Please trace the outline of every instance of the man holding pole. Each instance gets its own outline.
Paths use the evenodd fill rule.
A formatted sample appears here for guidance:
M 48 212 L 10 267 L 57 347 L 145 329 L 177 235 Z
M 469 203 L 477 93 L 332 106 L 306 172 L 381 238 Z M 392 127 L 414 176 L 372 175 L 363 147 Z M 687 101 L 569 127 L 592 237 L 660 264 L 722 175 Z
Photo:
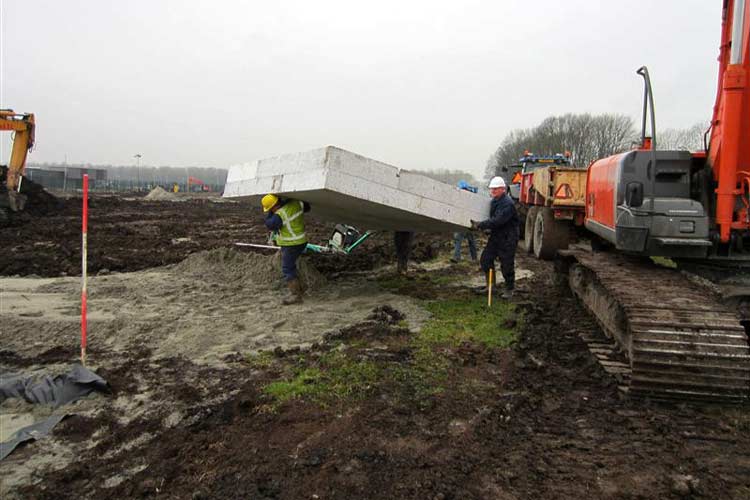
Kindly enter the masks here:
M 275 232 L 275 241 L 281 248 L 281 265 L 283 275 L 288 287 L 289 293 L 282 301 L 283 305 L 297 304 L 303 301 L 303 289 L 297 274 L 296 262 L 307 246 L 307 239 L 305 233 L 303 214 L 311 209 L 307 202 L 293 199 L 282 199 L 273 194 L 267 194 L 262 198 L 261 203 L 264 213 L 266 213 L 265 224 L 268 229 Z
M 489 287 L 491 274 L 494 282 L 494 262 L 497 257 L 500 261 L 501 270 L 505 283 L 505 290 L 502 295 L 505 300 L 513 297 L 515 276 L 514 265 L 515 253 L 519 236 L 519 220 L 513 200 L 507 194 L 506 183 L 502 177 L 496 176 L 491 179 L 489 186 L 492 199 L 489 218 L 481 222 L 472 220 L 471 225 L 473 230 L 489 231 L 489 240 L 480 257 L 480 265 L 486 276 Z M 486 293 L 486 288 L 481 293 Z

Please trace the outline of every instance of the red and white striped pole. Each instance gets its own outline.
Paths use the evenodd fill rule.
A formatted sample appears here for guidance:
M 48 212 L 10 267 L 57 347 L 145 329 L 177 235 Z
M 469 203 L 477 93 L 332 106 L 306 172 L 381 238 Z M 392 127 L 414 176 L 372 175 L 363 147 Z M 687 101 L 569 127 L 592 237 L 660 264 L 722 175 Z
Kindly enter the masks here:
M 85 367 L 86 361 L 87 333 L 87 230 L 88 208 L 88 174 L 83 174 L 83 204 L 82 227 L 82 280 L 81 303 L 81 362 Z

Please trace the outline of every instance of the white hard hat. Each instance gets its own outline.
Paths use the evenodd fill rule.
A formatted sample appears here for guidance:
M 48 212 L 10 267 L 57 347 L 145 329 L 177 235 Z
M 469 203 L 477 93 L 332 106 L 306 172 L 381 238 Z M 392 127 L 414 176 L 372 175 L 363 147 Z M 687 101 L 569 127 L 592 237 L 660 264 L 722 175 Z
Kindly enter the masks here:
M 500 176 L 496 176 L 491 179 L 491 180 L 488 187 L 491 189 L 494 188 L 506 188 L 506 184 L 505 180 L 501 177 Z

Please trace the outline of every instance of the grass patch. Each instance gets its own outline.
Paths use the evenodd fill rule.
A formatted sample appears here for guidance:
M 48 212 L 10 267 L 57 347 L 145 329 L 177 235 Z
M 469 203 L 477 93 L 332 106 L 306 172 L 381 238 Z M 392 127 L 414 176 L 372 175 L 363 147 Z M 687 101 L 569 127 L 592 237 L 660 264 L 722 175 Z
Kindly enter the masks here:
M 403 389 L 407 397 L 422 405 L 429 398 L 443 392 L 449 377 L 450 361 L 445 355 L 432 347 L 427 345 L 414 345 L 412 358 L 408 364 L 392 367 L 389 373 L 390 377 Z
M 392 276 L 379 277 L 377 281 L 380 286 L 386 289 L 391 291 L 398 290 L 405 286 L 409 284 L 409 279 L 401 275 L 396 275 Z
M 488 349 L 509 347 L 516 339 L 515 329 L 520 321 L 519 315 L 512 304 L 499 301 L 487 308 L 484 297 L 473 297 L 466 299 L 453 299 L 428 302 L 425 306 L 433 315 L 416 335 L 408 337 L 408 353 L 402 352 L 405 338 L 400 335 L 393 337 L 400 347 L 391 345 L 390 353 L 401 353 L 395 358 L 362 359 L 362 354 L 371 346 L 368 339 L 353 339 L 345 349 L 334 349 L 318 356 L 283 357 L 286 376 L 263 387 L 264 392 L 273 399 L 272 409 L 289 400 L 300 399 L 325 406 L 363 399 L 377 390 L 393 394 L 407 404 L 413 403 L 426 410 L 440 400 L 435 396 L 457 387 L 474 382 L 453 379 L 459 369 L 455 359 L 460 351 L 455 348 L 465 342 L 484 346 Z M 407 326 L 404 321 L 397 326 Z M 254 361 L 260 363 L 263 357 Z
M 260 370 L 269 368 L 272 364 L 274 360 L 274 356 L 272 352 L 266 351 L 262 351 L 257 353 L 251 353 L 245 356 L 245 360 L 252 368 Z
M 343 353 L 336 351 L 321 356 L 316 366 L 310 367 L 297 366 L 289 379 L 270 383 L 264 388 L 264 392 L 272 397 L 279 403 L 298 398 L 308 399 L 324 405 L 340 400 L 358 399 L 364 397 L 377 383 L 380 376 L 381 370 L 376 364 L 368 361 L 359 361 L 350 359 Z
M 449 355 L 451 349 L 465 342 L 481 344 L 490 348 L 502 348 L 510 346 L 517 338 L 513 327 L 505 326 L 510 318 L 516 319 L 513 323 L 517 328 L 518 318 L 514 305 L 499 301 L 488 310 L 484 297 L 463 300 L 455 299 L 430 302 L 425 306 L 432 314 L 432 318 L 422 327 L 420 333 L 411 340 L 412 358 L 408 365 L 396 367 L 390 372 L 393 377 L 405 391 L 406 395 L 421 405 L 429 405 L 432 397 L 443 392 L 450 379 L 452 363 Z
M 514 305 L 497 300 L 489 309 L 483 296 L 467 300 L 450 300 L 431 302 L 426 306 L 433 316 L 422 329 L 420 339 L 424 342 L 430 344 L 446 344 L 455 346 L 465 341 L 480 343 L 488 347 L 509 347 L 516 339 L 513 327 L 506 326 L 508 320 L 517 316 Z
M 264 392 L 270 395 L 279 403 L 284 402 L 288 400 L 316 394 L 320 392 L 322 373 L 316 368 L 307 368 L 296 373 L 294 377 L 289 380 L 279 381 L 271 383 L 265 387 Z
M 444 286 L 452 284 L 461 279 L 462 275 L 452 274 L 439 274 L 435 272 L 429 272 L 431 273 L 413 274 L 408 277 L 403 275 L 387 276 L 383 276 L 377 279 L 380 286 L 390 291 L 398 291 L 407 288 L 421 287 Z
M 448 285 L 453 283 L 457 281 L 460 276 L 452 275 L 440 275 L 436 276 L 430 277 L 430 281 L 436 285 Z
M 407 319 L 402 319 L 398 321 L 396 325 L 398 328 L 405 329 L 410 329 L 410 325 Z

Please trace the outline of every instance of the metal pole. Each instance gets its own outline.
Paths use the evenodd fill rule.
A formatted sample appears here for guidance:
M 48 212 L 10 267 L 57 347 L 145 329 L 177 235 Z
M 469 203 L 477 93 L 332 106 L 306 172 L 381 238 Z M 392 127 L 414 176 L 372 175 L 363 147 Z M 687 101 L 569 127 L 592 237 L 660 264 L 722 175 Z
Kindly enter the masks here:
M 82 280 L 81 303 L 81 362 L 85 367 L 86 361 L 87 337 L 87 230 L 88 208 L 88 174 L 83 174 L 83 204 L 82 227 Z
M 141 187 L 140 170 L 140 160 L 142 156 L 139 152 L 134 157 L 137 161 L 137 188 L 139 192 Z

